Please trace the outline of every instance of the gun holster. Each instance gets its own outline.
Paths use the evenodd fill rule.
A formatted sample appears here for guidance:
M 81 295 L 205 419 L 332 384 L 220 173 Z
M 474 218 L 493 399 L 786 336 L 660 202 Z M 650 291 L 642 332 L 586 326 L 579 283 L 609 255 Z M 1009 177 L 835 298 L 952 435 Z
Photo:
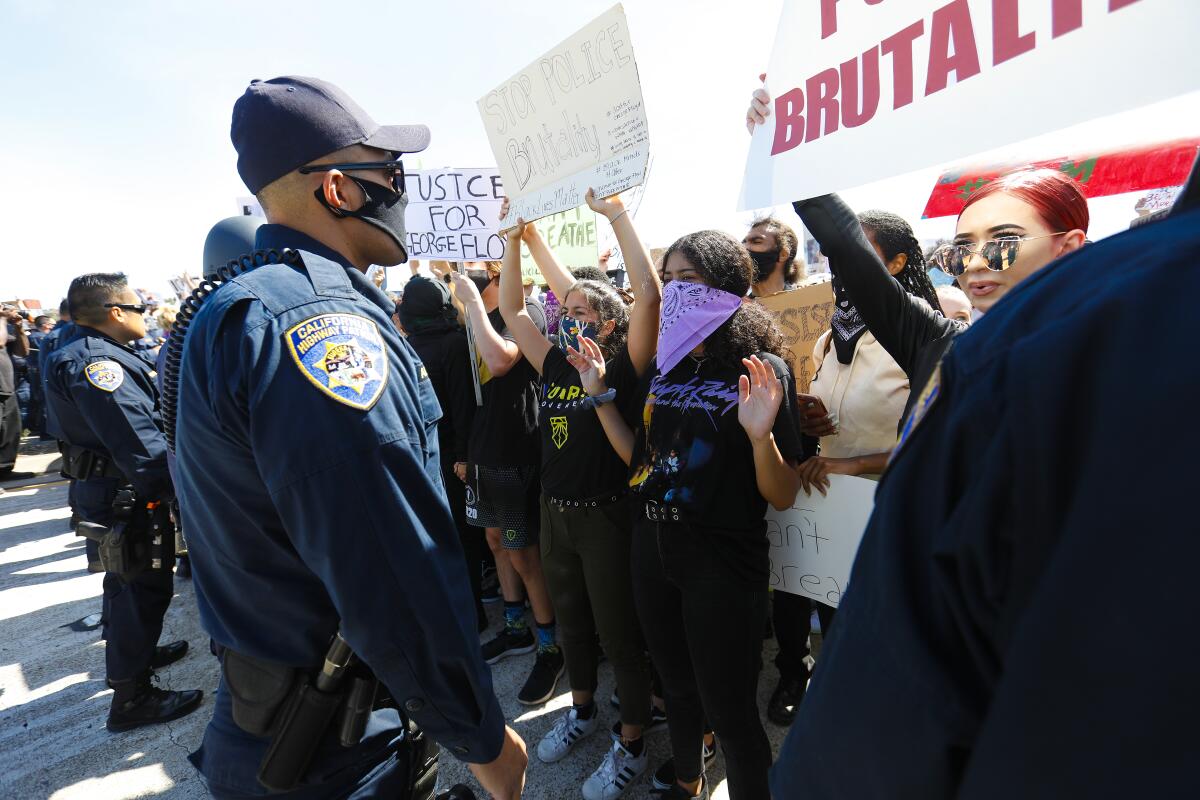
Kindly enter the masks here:
M 156 502 L 140 503 L 131 488 L 119 489 L 113 503 L 114 522 L 111 528 L 93 522 L 81 521 L 76 528 L 76 534 L 98 542 L 100 558 L 106 572 L 113 573 L 127 582 L 147 570 L 171 569 L 174 565 L 174 530 L 166 504 Z

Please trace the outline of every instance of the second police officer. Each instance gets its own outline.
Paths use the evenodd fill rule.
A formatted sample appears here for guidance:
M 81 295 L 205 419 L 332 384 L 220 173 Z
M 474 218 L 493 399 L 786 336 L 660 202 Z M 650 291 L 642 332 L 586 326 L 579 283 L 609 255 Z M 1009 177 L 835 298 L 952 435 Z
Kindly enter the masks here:
M 48 426 L 64 442 L 64 473 L 75 479 L 73 497 L 82 522 L 110 529 L 119 521 L 114 504 L 121 489 L 132 485 L 138 504 L 165 503 L 173 497 L 153 367 L 128 344 L 146 335 L 145 307 L 121 274 L 99 273 L 80 276 L 71 283 L 67 300 L 75 325 L 65 328 L 56 348 L 45 364 L 45 380 Z M 110 563 L 104 578 L 103 618 L 107 680 L 114 693 L 106 727 L 113 732 L 176 719 L 194 710 L 202 700 L 201 691 L 164 691 L 153 684 L 153 670 L 175 662 L 187 652 L 186 641 L 156 647 L 173 591 L 174 537 L 166 534 L 159 564 L 125 565 L 129 573 L 119 574 Z M 144 541 L 138 543 L 138 555 L 148 557 Z
M 202 623 L 225 654 L 214 714 L 194 761 L 217 798 L 263 794 L 267 762 L 278 755 L 296 707 L 319 701 L 336 667 L 340 636 L 423 731 L 469 765 L 484 787 L 498 799 L 520 796 L 527 759 L 522 739 L 506 725 L 481 653 L 468 579 L 442 484 L 435 427 L 440 411 L 425 369 L 390 320 L 395 305 L 363 273 L 371 264 L 392 265 L 406 261 L 402 153 L 422 151 L 430 138 L 425 126 L 379 126 L 342 90 L 318 79 L 287 77 L 252 82 L 234 108 L 231 134 L 242 179 L 263 205 L 268 221 L 257 233 L 257 247 L 283 255 L 220 286 L 184 326 L 178 392 L 177 450 L 182 511 L 188 532 Z M 397 709 L 379 709 L 349 742 L 331 727 L 313 738 L 317 749 L 288 797 L 405 797 L 411 780 L 406 727 Z

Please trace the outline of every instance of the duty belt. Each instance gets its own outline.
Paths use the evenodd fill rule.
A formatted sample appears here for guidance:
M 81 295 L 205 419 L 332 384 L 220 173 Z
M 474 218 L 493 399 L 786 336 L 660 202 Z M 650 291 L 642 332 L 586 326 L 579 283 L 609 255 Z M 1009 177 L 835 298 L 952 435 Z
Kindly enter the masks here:
M 609 495 L 605 495 L 583 500 L 573 500 L 545 495 L 546 502 L 560 511 L 575 509 L 587 509 L 596 508 L 613 504 L 625 497 L 626 492 L 619 492 Z
M 681 508 L 651 500 L 644 502 L 644 512 L 647 519 L 653 522 L 664 523 L 680 523 L 684 521 L 684 513 Z
M 59 448 L 63 457 L 62 474 L 70 478 L 82 480 L 109 478 L 116 478 L 126 482 L 125 477 L 110 458 L 100 455 L 81 447 L 62 443 Z

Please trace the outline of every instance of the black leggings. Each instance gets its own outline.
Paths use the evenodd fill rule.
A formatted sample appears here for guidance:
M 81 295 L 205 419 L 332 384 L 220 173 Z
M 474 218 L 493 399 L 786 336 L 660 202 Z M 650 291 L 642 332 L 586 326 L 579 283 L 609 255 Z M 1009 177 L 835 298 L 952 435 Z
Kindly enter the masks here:
M 756 697 L 767 602 L 766 564 L 761 580 L 747 580 L 746 576 L 733 574 L 728 561 L 720 557 L 710 543 L 710 534 L 681 525 L 660 525 L 641 518 L 635 522 L 632 552 L 633 586 L 641 625 L 655 665 L 661 676 L 677 777 L 690 781 L 702 773 L 702 741 L 706 715 L 724 751 L 730 798 L 734 800 L 762 800 L 769 797 L 767 778 L 771 760 L 770 746 L 759 716 Z

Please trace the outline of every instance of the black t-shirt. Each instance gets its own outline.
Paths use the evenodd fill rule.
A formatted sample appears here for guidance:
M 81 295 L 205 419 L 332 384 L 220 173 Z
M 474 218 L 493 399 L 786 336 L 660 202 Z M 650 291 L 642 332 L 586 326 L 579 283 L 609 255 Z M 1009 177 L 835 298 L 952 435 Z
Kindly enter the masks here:
M 476 366 L 480 380 L 483 403 L 477 410 L 472 421 L 469 461 L 472 465 L 495 466 L 529 466 L 539 463 L 539 442 L 536 432 L 538 424 L 538 374 L 523 356 L 504 376 L 493 376 L 477 353 Z M 533 322 L 544 335 L 546 330 L 545 313 L 538 303 L 526 298 L 525 308 Z M 498 308 L 489 314 L 488 318 L 494 329 L 507 340 L 513 341 Z
M 579 406 L 587 395 L 582 387 L 578 371 L 568 361 L 564 352 L 556 345 L 546 354 L 543 365 L 539 415 L 542 461 L 542 488 L 546 494 L 561 499 L 584 500 L 624 492 L 628 470 L 609 442 L 595 410 Z M 627 349 L 622 349 L 606 366 L 606 385 L 617 392 L 617 403 L 628 399 L 635 390 L 638 380 Z
M 631 413 L 640 414 L 629 482 L 635 497 L 682 508 L 688 523 L 718 533 L 764 533 L 767 503 L 757 489 L 752 446 L 737 417 L 739 377 L 746 369 L 686 357 L 665 376 L 649 370 L 636 395 L 645 402 Z M 795 380 L 785 362 L 774 355 L 760 354 L 773 368 L 783 383 L 784 397 L 773 428 L 775 443 L 786 460 L 800 461 L 801 445 L 795 419 Z M 766 552 L 765 536 L 725 537 L 747 542 L 747 546 Z

